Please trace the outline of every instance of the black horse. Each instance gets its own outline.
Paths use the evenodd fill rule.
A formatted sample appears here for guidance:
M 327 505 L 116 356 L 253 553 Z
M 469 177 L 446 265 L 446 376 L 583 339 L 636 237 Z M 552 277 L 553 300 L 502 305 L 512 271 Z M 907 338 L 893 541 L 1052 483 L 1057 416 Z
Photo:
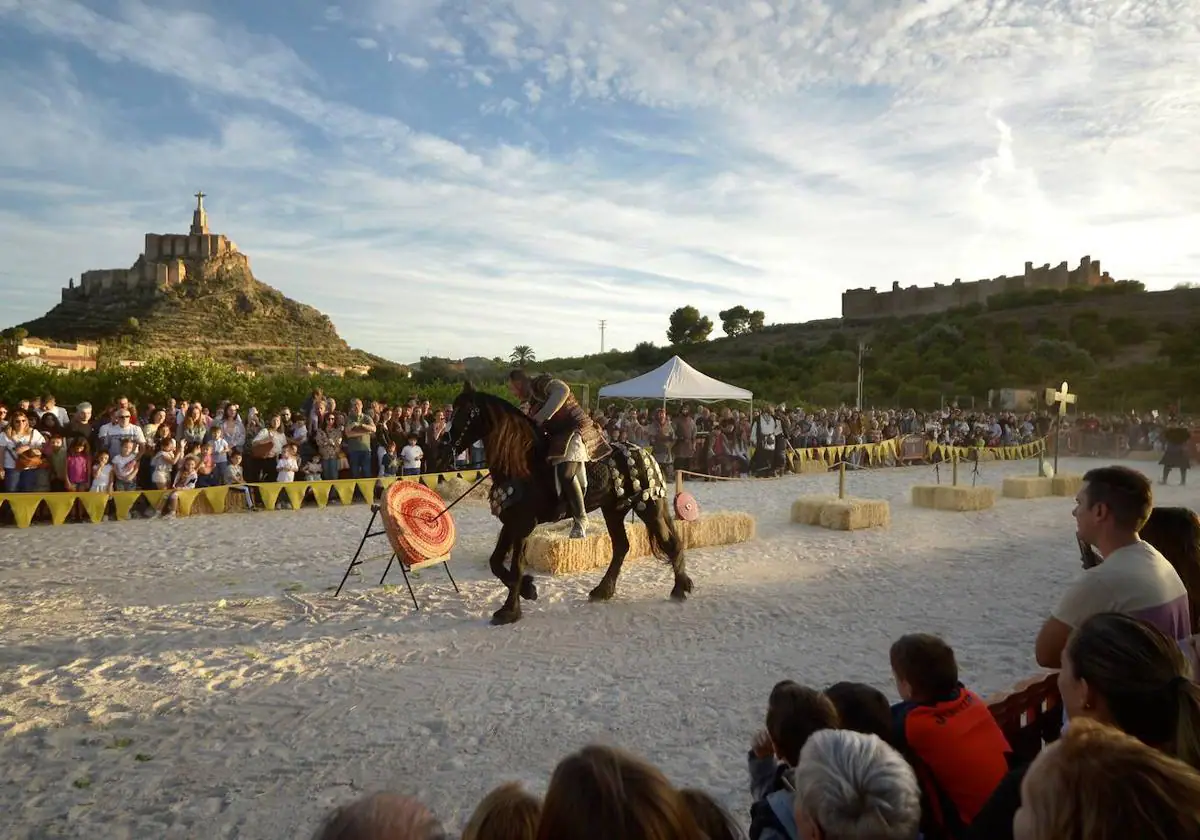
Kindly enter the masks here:
M 547 441 L 533 421 L 505 399 L 475 390 L 468 381 L 455 401 L 450 435 L 454 452 L 473 441 L 483 440 L 488 469 L 493 482 L 491 508 L 503 525 L 490 561 L 491 571 L 510 589 L 506 602 L 493 616 L 492 624 L 508 624 L 521 619 L 521 599 L 536 600 L 538 594 L 532 576 L 522 572 L 525 542 L 537 524 L 564 520 L 569 512 L 559 500 L 552 469 L 546 460 Z M 645 524 L 653 554 L 671 566 L 675 580 L 670 598 L 682 602 L 694 587 L 686 572 L 682 544 L 666 497 L 668 488 L 660 468 L 647 449 L 613 442 L 611 455 L 586 465 L 587 485 L 585 500 L 587 510 L 601 509 L 614 551 L 605 575 L 589 596 L 592 601 L 611 599 L 629 546 L 623 519 L 631 509 Z M 511 551 L 510 566 L 503 563 Z

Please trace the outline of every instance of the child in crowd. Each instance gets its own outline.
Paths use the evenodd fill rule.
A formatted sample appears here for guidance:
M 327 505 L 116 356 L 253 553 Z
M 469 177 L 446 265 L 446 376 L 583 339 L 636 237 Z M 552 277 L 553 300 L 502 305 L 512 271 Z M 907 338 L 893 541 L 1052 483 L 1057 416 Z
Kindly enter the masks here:
M 1011 747 L 984 701 L 961 684 L 954 652 L 942 639 L 923 633 L 903 636 L 890 649 L 890 660 L 898 692 L 904 701 L 893 707 L 893 742 L 915 768 L 926 800 L 923 810 L 923 834 L 928 837 L 961 837 L 1008 772 Z
M 58 431 L 48 435 L 48 449 L 43 452 L 50 469 L 50 491 L 55 492 L 62 492 L 66 490 L 66 467 L 67 451 L 64 435 Z
M 280 483 L 292 482 L 299 467 L 297 456 L 297 448 L 294 443 L 289 443 L 284 446 L 276 464 L 277 472 L 277 476 L 276 481 Z
M 214 487 L 219 483 L 212 441 L 201 444 L 200 456 L 197 466 L 197 487 Z
M 748 759 L 751 791 L 754 802 L 751 808 L 750 840 L 796 840 L 798 831 L 794 815 L 794 791 L 792 772 L 799 760 L 801 749 L 815 731 L 838 728 L 840 723 L 834 704 L 822 693 L 786 679 L 775 685 L 769 698 L 764 730 L 756 736 Z
M 491 791 L 476 807 L 463 831 L 462 840 L 536 840 L 541 810 L 541 802 L 515 783 L 507 783 Z
M 198 476 L 197 469 L 199 461 L 194 455 L 187 455 L 183 460 L 178 469 L 173 484 L 173 491 L 165 498 L 161 515 L 165 517 L 172 517 L 177 514 L 179 502 L 178 490 L 194 489 L 197 485 Z
M 245 497 L 247 510 L 251 511 L 255 510 L 254 498 L 251 488 L 245 484 L 241 450 L 233 449 L 230 453 L 223 480 L 232 488 L 241 490 Z
M 729 813 L 714 799 L 708 794 L 697 789 L 687 788 L 679 792 L 706 840 L 744 840 L 745 835 Z
M 113 467 L 110 462 L 108 451 L 101 450 L 97 455 L 95 463 L 92 468 L 92 475 L 91 492 L 111 493 L 113 485 Z
M 398 475 L 401 467 L 401 460 L 397 452 L 397 445 L 395 441 L 389 440 L 386 446 L 386 450 L 381 460 L 381 475 L 390 477 Z
M 320 456 L 314 453 L 304 465 L 303 470 L 305 481 L 318 481 L 322 479 L 322 464 Z
M 66 461 L 66 490 L 71 492 L 86 491 L 89 487 L 91 476 L 91 459 L 87 440 L 81 437 L 73 440 L 69 446 Z
M 224 436 L 224 431 L 221 424 L 215 424 L 210 430 L 210 443 L 212 447 L 213 477 L 213 486 L 227 483 L 225 476 L 228 465 L 228 456 L 230 449 L 229 441 Z
M 159 490 L 167 490 L 171 485 L 173 472 L 180 456 L 176 442 L 173 438 L 167 438 L 159 441 L 157 451 L 151 460 L 152 483 Z
M 120 442 L 120 453 L 112 458 L 112 466 L 114 474 L 114 486 L 117 491 L 129 491 L 137 489 L 137 480 L 139 465 L 139 460 L 135 450 L 135 443 L 132 438 L 126 437 Z
M 840 728 L 867 734 L 874 734 L 887 743 L 893 743 L 893 726 L 891 705 L 885 694 L 877 689 L 866 684 L 850 682 L 839 682 L 826 689 L 824 693 L 831 701 L 837 710 L 840 722 Z
M 421 447 L 417 445 L 417 436 L 414 432 L 407 435 L 407 445 L 401 450 L 400 454 L 402 465 L 402 475 L 420 475 L 423 454 Z

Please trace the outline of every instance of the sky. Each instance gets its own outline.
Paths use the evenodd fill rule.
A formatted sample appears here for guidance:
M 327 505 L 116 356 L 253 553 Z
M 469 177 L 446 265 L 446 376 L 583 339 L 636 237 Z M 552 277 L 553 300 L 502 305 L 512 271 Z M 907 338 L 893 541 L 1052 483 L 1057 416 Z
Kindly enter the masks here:
M 542 358 L 597 352 L 603 319 L 607 349 L 664 343 L 670 311 L 691 304 L 710 317 L 737 304 L 765 311 L 767 324 L 838 317 L 843 289 L 983 279 L 1089 255 L 1115 276 L 1162 290 L 1200 277 L 1200 3 L 1190 0 L 351 0 L 335 5 L 297 0 L 0 0 L 0 323 L 35 318 L 57 303 L 60 288 L 87 269 L 131 266 L 147 232 L 187 232 L 196 190 L 204 190 L 210 225 L 248 253 L 257 278 L 327 313 L 350 344 L 401 362 L 424 356 L 505 356 L 522 343 Z

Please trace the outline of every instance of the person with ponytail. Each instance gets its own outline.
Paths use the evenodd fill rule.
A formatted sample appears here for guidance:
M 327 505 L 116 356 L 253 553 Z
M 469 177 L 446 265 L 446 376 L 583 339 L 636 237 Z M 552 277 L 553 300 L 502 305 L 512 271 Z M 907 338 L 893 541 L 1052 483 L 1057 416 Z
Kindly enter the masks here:
M 1192 634 L 1200 634 L 1200 518 L 1195 511 L 1185 507 L 1154 507 L 1147 521 L 1140 530 L 1139 536 L 1162 554 L 1176 570 L 1188 591 Z
M 1112 726 L 1200 771 L 1200 687 L 1192 682 L 1190 665 L 1179 645 L 1152 625 L 1121 613 L 1099 613 L 1086 620 L 1071 634 L 1063 654 L 1058 684 L 1066 715 L 1072 722 L 1085 717 Z M 1014 769 L 1004 780 L 971 825 L 970 840 L 1012 840 L 1012 818 L 1022 799 L 1019 793 L 1028 765 Z

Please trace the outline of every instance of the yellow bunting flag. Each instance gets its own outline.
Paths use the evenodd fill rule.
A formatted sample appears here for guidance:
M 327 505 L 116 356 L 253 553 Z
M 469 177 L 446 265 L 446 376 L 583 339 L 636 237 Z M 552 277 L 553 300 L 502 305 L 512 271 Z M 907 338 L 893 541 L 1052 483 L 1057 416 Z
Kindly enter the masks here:
M 92 492 L 79 493 L 79 502 L 90 519 L 93 523 L 100 522 L 103 518 L 109 502 L 109 495 L 106 493 Z
M 420 476 L 420 481 L 428 487 L 436 489 L 438 482 L 438 476 L 435 474 L 427 474 Z
M 215 514 L 221 514 L 226 512 L 226 502 L 228 495 L 228 488 L 224 486 L 215 486 L 201 489 L 201 495 Z
M 179 489 L 174 491 L 178 502 L 177 513 L 181 516 L 189 516 L 195 501 L 201 491 L 197 489 Z
M 371 479 L 360 479 L 357 483 L 357 488 L 363 499 L 369 504 L 374 502 L 375 498 L 375 491 L 377 484 L 377 479 L 369 478 Z
M 165 490 L 154 490 L 141 491 L 143 496 L 152 508 L 161 512 L 164 499 L 168 496 L 171 491 Z
M 284 491 L 288 499 L 292 509 L 299 509 L 302 505 L 307 489 L 307 483 L 303 482 L 289 482 L 283 484 Z
M 391 486 L 394 482 L 398 480 L 396 476 L 381 476 L 378 480 L 380 486 L 384 491 Z
M 352 479 L 347 480 L 338 480 L 333 483 L 334 489 L 342 505 L 350 505 L 353 501 L 354 493 L 357 482 Z
M 16 525 L 20 528 L 27 528 L 31 523 L 33 517 L 41 501 L 41 496 L 34 493 L 13 493 L 0 496 L 0 502 L 7 502 L 13 514 Z
M 472 483 L 478 480 L 479 476 L 478 471 L 465 471 L 457 474 L 459 478 L 469 483 Z
M 258 490 L 264 506 L 264 509 L 268 511 L 274 511 L 280 494 L 282 491 L 283 487 L 280 483 L 264 482 L 253 485 Z
M 51 492 L 42 496 L 50 513 L 53 524 L 58 525 L 63 524 L 73 507 L 78 494 L 73 492 Z
M 308 483 L 309 488 L 312 492 L 312 496 L 319 508 L 324 508 L 327 504 L 332 487 L 332 481 L 321 480 Z
M 142 491 L 136 490 L 132 491 L 117 491 L 110 494 L 113 500 L 115 517 L 119 520 L 125 520 L 129 518 L 131 509 L 134 504 L 142 495 Z

